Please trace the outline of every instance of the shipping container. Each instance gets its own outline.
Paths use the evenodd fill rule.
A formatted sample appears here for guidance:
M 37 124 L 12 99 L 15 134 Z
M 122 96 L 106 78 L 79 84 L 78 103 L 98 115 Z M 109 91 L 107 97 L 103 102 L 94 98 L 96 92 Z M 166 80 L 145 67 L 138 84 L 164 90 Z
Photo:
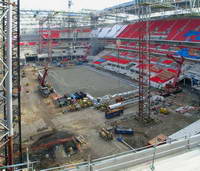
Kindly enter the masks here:
M 121 109 L 116 109 L 110 110 L 105 112 L 105 117 L 106 119 L 110 119 L 121 115 L 122 113 L 123 115 L 123 109 L 119 108 Z

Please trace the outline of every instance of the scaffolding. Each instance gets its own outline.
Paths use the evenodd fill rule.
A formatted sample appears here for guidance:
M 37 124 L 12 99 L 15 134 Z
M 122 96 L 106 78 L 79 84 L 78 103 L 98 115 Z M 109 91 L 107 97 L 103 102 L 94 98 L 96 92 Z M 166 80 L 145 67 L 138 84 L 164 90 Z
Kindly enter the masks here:
M 67 20 L 68 27 L 68 41 L 69 39 L 70 40 L 71 37 L 72 39 L 71 35 L 72 31 L 71 26 L 72 23 L 70 22 L 72 22 L 71 13 L 72 0 L 68 0 L 68 22 Z M 72 59 L 72 54 L 71 51 L 72 50 L 71 46 L 72 48 L 71 43 L 70 41 L 68 43 L 68 59 L 69 57 L 71 61 Z
M 19 1 L 5 0 L 0 1 L 1 10 L 0 11 L 1 32 L 0 36 L 1 40 L 0 56 L 1 78 L 0 86 L 1 90 L 1 97 L 0 95 L 1 103 L 1 110 L 4 111 L 4 119 L 0 119 L 1 133 L 1 139 L 0 137 L 1 145 L 1 165 L 8 165 L 6 164 L 12 165 L 14 162 L 14 144 L 18 147 L 15 152 L 19 152 L 20 156 L 19 155 L 20 163 L 22 160 L 21 149 L 21 118 L 20 95 L 20 62 L 19 55 L 20 57 L 19 50 Z M 13 89 L 17 89 L 17 104 L 14 111 L 13 104 Z M 14 122 L 17 122 L 16 126 L 14 128 Z
M 138 21 L 141 25 L 139 31 L 139 38 L 138 43 L 139 49 L 138 53 L 139 59 L 139 103 L 138 119 L 143 122 L 146 120 L 150 120 L 150 95 L 151 97 L 150 90 L 150 42 L 150 4 L 146 2 L 142 2 L 144 3 L 139 3 L 138 14 L 139 19 Z
M 0 5 L 2 10 L 0 12 L 1 18 L 0 16 L 1 28 L 2 32 L 0 37 L 2 42 L 0 59 L 0 64 L 2 75 L 0 85 L 2 94 L 1 95 L 1 103 L 2 111 L 4 108 L 4 119 L 0 120 L 1 132 L 1 152 L 2 164 L 11 165 L 14 163 L 13 156 L 13 145 L 16 141 L 17 146 L 18 144 L 20 153 L 22 153 L 21 148 L 21 126 L 20 91 L 20 77 L 19 32 L 19 1 L 16 3 L 10 0 L 0 0 Z M 142 3 L 138 3 L 138 7 L 134 9 L 139 18 L 139 22 L 143 24 L 139 32 L 139 40 L 137 40 L 139 48 L 138 54 L 139 58 L 139 62 L 141 66 L 139 69 L 139 94 L 140 92 L 139 101 L 139 109 L 138 116 L 141 121 L 143 121 L 150 118 L 151 111 L 150 110 L 150 98 L 151 94 L 150 83 L 150 54 L 149 47 L 151 39 L 150 33 L 151 19 L 152 9 L 159 12 L 162 8 L 167 9 L 171 9 L 177 7 L 178 10 L 180 6 L 176 6 L 175 1 L 173 1 L 174 5 L 170 6 L 161 4 L 157 3 L 153 5 L 153 4 L 143 1 Z M 54 18 L 59 13 L 53 12 L 42 18 L 39 23 L 39 32 L 40 36 L 39 51 L 41 52 L 43 48 L 43 34 L 44 28 L 48 28 L 48 32 L 46 40 L 48 41 L 48 55 L 51 59 L 52 55 L 52 50 L 51 25 L 53 21 L 57 22 L 62 23 L 66 22 L 66 20 L 58 20 Z M 71 16 L 71 11 L 67 12 L 69 13 L 65 13 L 65 19 L 67 18 L 67 26 L 69 35 L 68 37 L 68 41 L 73 40 L 69 47 L 69 55 L 71 58 L 71 49 L 75 50 L 77 38 L 78 31 L 76 30 L 79 20 Z M 12 91 L 13 88 L 17 88 L 18 92 L 17 117 L 18 115 L 18 127 L 13 128 Z M 93 26 L 93 30 L 98 27 L 102 17 L 103 16 L 91 15 L 90 25 L 87 20 L 87 26 Z M 190 9 L 194 10 L 196 3 L 199 7 L 199 1 L 191 0 Z M 18 128 L 18 131 L 16 131 L 18 140 L 14 141 L 15 134 L 14 133 Z M 92 42 L 97 42 L 97 36 L 94 36 Z M 148 67 L 143 67 L 143 65 L 147 65 Z M 48 23 L 45 25 L 46 21 Z M 89 47 L 88 50 L 89 53 Z
M 51 22 L 54 16 L 55 16 L 59 13 L 57 12 L 53 12 L 55 13 L 49 13 L 47 17 L 41 18 L 39 20 L 39 31 L 38 29 L 39 35 L 39 42 L 38 46 L 39 46 L 38 52 L 41 53 L 42 53 L 44 49 L 47 49 L 48 55 L 48 61 L 50 62 L 52 59 L 52 37 Z M 47 41 L 47 45 L 45 44 L 44 43 L 43 39 L 46 39 Z M 46 35 L 46 37 L 43 36 Z

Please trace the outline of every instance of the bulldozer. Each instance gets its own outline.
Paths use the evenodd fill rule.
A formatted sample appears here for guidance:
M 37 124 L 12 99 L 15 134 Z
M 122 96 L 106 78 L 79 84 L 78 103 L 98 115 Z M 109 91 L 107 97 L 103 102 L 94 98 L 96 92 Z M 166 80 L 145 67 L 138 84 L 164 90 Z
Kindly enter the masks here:
M 99 136 L 104 139 L 104 140 L 109 141 L 113 140 L 113 136 L 112 132 L 109 131 L 104 128 L 100 128 L 102 129 L 99 131 Z

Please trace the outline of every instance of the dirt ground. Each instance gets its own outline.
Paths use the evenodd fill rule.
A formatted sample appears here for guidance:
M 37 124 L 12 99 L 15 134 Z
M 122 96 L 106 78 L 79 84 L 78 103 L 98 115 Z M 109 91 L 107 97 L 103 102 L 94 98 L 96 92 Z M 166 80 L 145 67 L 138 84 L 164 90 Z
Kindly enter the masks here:
M 125 126 L 133 129 L 135 132 L 134 136 L 124 136 L 124 140 L 134 148 L 142 147 L 147 144 L 149 140 L 161 133 L 167 135 L 167 136 L 181 129 L 200 118 L 198 114 L 194 112 L 190 114 L 180 114 L 175 112 L 175 109 L 184 105 L 192 105 L 196 104 L 196 97 L 190 93 L 190 91 L 186 90 L 175 97 L 174 96 L 166 98 L 169 104 L 168 108 L 170 112 L 169 115 L 157 114 L 157 121 L 156 123 L 145 126 L 135 120 L 138 104 L 133 105 L 126 109 L 124 115 L 110 120 L 106 120 L 103 112 L 98 111 L 92 107 L 90 108 L 75 112 L 70 112 L 64 113 L 65 108 L 57 108 L 52 102 L 50 98 L 45 99 L 40 96 L 37 90 L 38 83 L 36 71 L 31 67 L 25 67 L 26 77 L 22 79 L 22 133 L 24 145 L 33 143 L 42 135 L 49 131 L 69 131 L 76 135 L 82 135 L 86 141 L 85 150 L 84 152 L 79 154 L 79 157 L 75 159 L 84 161 L 88 160 L 88 155 L 92 159 L 94 159 L 130 150 L 129 148 L 122 144 L 115 139 L 119 136 L 115 136 L 114 140 L 109 142 L 105 141 L 99 137 L 98 130 L 103 127 L 109 127 L 115 125 Z M 129 90 L 136 89 L 127 82 L 122 79 L 118 79 L 114 76 L 110 77 L 109 73 L 99 73 L 86 67 L 82 67 L 80 68 L 76 67 L 71 69 L 51 69 L 49 73 L 49 81 L 62 96 L 65 93 L 72 93 L 78 90 L 83 90 L 90 93 L 95 97 L 122 92 Z M 65 162 L 69 162 L 68 157 Z
M 123 152 L 128 150 L 128 148 L 119 142 L 115 141 L 109 143 L 103 140 L 99 137 L 98 130 L 105 126 L 105 122 L 104 113 L 97 111 L 92 108 L 85 109 L 77 112 L 73 112 L 63 113 L 66 108 L 57 108 L 52 102 L 50 98 L 45 99 L 41 97 L 37 89 L 38 84 L 37 79 L 37 74 L 33 67 L 29 67 L 24 68 L 26 73 L 26 77 L 22 79 L 22 133 L 24 146 L 28 145 L 33 143 L 47 132 L 50 132 L 55 130 L 60 131 L 68 131 L 72 132 L 76 135 L 82 135 L 85 139 L 87 143 L 85 149 L 87 149 L 87 153 L 81 155 L 83 160 L 87 160 L 89 154 L 92 159 Z

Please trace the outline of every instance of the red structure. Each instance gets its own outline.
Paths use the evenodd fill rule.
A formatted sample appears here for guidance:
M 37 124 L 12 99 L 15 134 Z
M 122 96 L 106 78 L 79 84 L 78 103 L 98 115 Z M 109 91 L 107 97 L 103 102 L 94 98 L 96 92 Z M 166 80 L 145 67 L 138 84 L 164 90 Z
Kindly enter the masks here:
M 173 87 L 176 87 L 177 85 L 178 79 L 181 73 L 182 66 L 184 62 L 184 57 L 181 56 L 181 59 L 177 58 L 175 58 L 175 57 L 171 55 L 167 55 L 167 57 L 174 60 L 177 64 L 177 73 L 172 84 Z
M 40 72 L 39 71 L 38 80 L 39 82 L 42 87 L 45 87 L 45 84 L 46 78 L 48 74 L 48 69 L 46 66 L 44 69 L 44 73 L 43 74 Z
M 142 66 L 148 66 L 148 70 L 144 67 L 139 67 L 139 104 L 138 119 L 142 122 L 143 122 L 150 119 L 150 73 L 151 69 L 150 56 L 150 21 L 149 21 L 147 16 L 149 7 L 147 6 L 141 6 L 139 10 L 139 22 L 134 25 L 136 25 L 140 28 L 135 32 L 135 35 L 139 35 L 139 40 L 138 44 L 139 48 L 138 52 L 139 60 L 139 65 Z

